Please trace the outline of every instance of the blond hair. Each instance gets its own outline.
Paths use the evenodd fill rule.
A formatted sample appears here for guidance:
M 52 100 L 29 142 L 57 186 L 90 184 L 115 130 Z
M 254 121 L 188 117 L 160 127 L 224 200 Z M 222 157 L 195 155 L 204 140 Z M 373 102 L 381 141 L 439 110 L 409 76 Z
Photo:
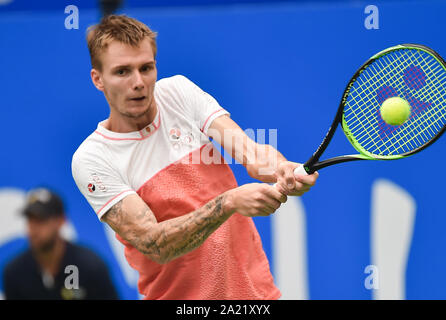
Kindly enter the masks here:
M 152 47 L 154 58 L 157 52 L 156 39 L 157 33 L 153 31 L 143 23 L 137 20 L 124 15 L 109 15 L 102 19 L 99 24 L 89 27 L 87 31 L 87 41 L 92 67 L 101 71 L 102 65 L 99 56 L 108 46 L 111 41 L 115 40 L 125 44 L 137 47 L 145 38 L 149 38 Z

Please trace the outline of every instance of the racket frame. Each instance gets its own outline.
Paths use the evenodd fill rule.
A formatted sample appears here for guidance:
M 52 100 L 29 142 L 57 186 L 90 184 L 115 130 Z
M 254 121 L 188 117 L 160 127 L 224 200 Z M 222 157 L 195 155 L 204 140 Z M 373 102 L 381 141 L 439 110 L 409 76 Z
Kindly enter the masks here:
M 440 55 L 433 50 L 425 46 L 417 44 L 412 44 L 408 43 L 394 46 L 381 51 L 370 58 L 357 70 L 348 83 L 343 93 L 337 112 L 331 125 L 320 145 L 309 159 L 303 166 L 305 170 L 308 174 L 328 166 L 345 162 L 361 160 L 394 160 L 404 158 L 421 151 L 433 143 L 443 134 L 446 129 L 446 125 L 431 139 L 426 143 L 415 149 L 399 155 L 387 156 L 383 156 L 375 155 L 366 151 L 356 143 L 344 119 L 344 108 L 351 88 L 362 72 L 372 63 L 384 55 L 392 51 L 403 49 L 415 49 L 422 50 L 433 56 L 443 67 L 446 71 L 446 62 Z M 360 154 L 355 154 L 339 156 L 320 161 L 319 160 L 322 155 L 329 144 L 338 126 L 339 123 L 348 140 Z

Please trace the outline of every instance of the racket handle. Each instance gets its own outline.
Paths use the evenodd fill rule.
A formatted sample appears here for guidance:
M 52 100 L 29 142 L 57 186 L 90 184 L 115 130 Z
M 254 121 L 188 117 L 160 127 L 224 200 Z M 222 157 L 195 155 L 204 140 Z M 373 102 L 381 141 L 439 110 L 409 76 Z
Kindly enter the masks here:
M 303 175 L 308 175 L 308 174 L 304 168 L 303 165 L 298 166 L 300 167 L 295 168 L 294 172 L 295 176 L 296 174 Z M 273 183 L 275 184 L 272 186 L 276 187 L 277 183 Z
M 308 175 L 308 174 L 304 168 L 304 167 L 305 166 L 301 165 L 295 169 L 294 172 L 295 176 L 296 174 L 303 175 Z

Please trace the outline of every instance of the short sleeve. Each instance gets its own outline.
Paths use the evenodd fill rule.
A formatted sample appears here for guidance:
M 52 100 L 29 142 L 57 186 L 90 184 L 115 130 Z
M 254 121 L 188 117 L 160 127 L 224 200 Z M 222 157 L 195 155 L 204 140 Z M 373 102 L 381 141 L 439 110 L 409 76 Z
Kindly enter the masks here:
M 207 135 L 207 132 L 213 120 L 221 116 L 230 113 L 220 106 L 220 105 L 212 96 L 204 91 L 187 78 L 181 75 L 174 76 L 176 86 L 177 86 L 182 96 L 182 99 L 188 108 L 193 119 L 203 133 Z
M 74 155 L 72 161 L 72 174 L 78 188 L 89 203 L 96 213 L 99 219 L 114 205 L 128 195 L 136 193 L 106 161 L 100 157 L 100 151 L 94 154 L 78 149 Z

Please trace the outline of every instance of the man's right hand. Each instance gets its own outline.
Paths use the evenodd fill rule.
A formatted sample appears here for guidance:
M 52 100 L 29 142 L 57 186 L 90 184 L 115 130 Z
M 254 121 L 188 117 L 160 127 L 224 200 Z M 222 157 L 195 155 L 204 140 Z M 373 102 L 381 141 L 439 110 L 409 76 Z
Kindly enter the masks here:
M 263 183 L 250 183 L 228 191 L 226 193 L 225 201 L 223 205 L 224 211 L 232 213 L 236 212 L 248 217 L 261 216 L 267 216 L 275 212 L 279 208 L 281 204 L 287 202 L 287 196 L 281 193 L 273 186 Z

